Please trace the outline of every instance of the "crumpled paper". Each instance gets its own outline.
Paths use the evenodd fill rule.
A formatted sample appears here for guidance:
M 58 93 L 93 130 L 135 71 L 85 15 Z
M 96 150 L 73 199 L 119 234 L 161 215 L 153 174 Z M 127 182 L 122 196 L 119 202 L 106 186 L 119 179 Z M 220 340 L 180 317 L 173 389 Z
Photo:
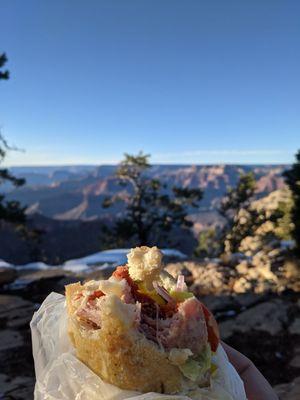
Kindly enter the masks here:
M 200 389 L 189 397 L 182 395 L 165 395 L 157 393 L 149 393 L 143 394 L 133 391 L 124 390 L 105 382 L 95 374 L 84 364 L 76 358 L 74 349 L 69 339 L 67 331 L 67 322 L 68 318 L 64 296 L 52 292 L 44 301 L 39 309 L 33 316 L 31 323 L 33 354 L 35 366 L 36 380 L 34 395 L 34 400 L 121 400 L 130 398 L 132 400 L 189 400 L 190 398 L 200 400 L 246 400 L 243 383 L 236 371 L 230 363 L 223 348 L 219 346 L 215 356 L 214 362 L 218 367 L 217 373 L 212 380 L 210 389 Z

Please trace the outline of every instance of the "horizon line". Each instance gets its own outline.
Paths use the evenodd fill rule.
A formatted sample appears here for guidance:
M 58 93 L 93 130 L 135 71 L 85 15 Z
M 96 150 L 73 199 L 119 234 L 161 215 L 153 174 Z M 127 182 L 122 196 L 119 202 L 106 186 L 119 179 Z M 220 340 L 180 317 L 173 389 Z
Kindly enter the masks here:
M 292 162 L 281 163 L 277 162 L 262 162 L 254 163 L 256 162 L 245 163 L 239 162 L 235 163 L 225 162 L 220 162 L 192 163 L 194 162 L 189 163 L 177 162 L 179 163 L 165 162 L 160 163 L 151 163 L 150 166 L 170 165 L 171 166 L 217 166 L 227 165 L 232 166 L 282 166 L 291 165 L 294 163 Z M 31 164 L 9 165 L 1 164 L 6 168 L 35 168 L 58 167 L 89 167 L 112 166 L 116 166 L 120 163 L 112 163 L 106 162 L 108 163 L 98 163 L 100 164 L 94 163 L 90 164 L 86 163 L 69 163 L 55 164 L 57 163 L 49 164 Z

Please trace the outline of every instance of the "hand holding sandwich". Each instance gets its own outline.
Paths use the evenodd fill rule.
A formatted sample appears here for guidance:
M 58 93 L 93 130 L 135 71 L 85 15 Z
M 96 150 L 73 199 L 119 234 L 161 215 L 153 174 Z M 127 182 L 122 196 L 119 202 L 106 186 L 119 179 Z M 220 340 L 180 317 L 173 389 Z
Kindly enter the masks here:
M 230 361 L 235 368 L 239 374 L 244 383 L 245 388 L 248 400 L 279 400 L 276 394 L 268 382 L 251 361 L 244 355 L 223 342 L 222 341 L 222 345 L 225 350 Z

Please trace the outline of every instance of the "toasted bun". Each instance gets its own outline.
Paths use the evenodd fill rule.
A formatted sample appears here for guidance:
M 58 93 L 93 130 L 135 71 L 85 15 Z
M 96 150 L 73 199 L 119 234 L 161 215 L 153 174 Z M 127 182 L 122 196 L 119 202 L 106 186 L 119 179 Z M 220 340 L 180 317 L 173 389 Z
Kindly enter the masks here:
M 132 325 L 129 318 L 123 318 L 126 305 L 115 295 L 108 296 L 105 302 L 104 311 L 101 315 L 101 329 L 93 330 L 84 329 L 75 316 L 76 308 L 71 300 L 75 293 L 80 293 L 84 288 L 80 283 L 76 283 L 66 286 L 66 296 L 69 319 L 69 333 L 76 350 L 79 359 L 104 380 L 123 389 L 134 390 L 142 392 L 156 392 L 172 394 L 181 391 L 183 376 L 178 367 L 170 363 L 167 353 L 154 343 L 150 341 Z

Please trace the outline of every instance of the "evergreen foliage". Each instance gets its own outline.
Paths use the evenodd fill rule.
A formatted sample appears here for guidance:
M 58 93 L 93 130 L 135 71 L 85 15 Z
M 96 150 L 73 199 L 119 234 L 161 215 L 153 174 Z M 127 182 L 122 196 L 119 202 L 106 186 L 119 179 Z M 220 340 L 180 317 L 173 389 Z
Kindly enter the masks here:
M 291 217 L 293 224 L 293 228 L 292 235 L 295 242 L 295 251 L 298 256 L 300 256 L 300 149 L 296 155 L 296 159 L 294 163 L 290 169 L 284 173 L 285 178 L 290 190 L 292 194 L 293 204 L 291 212 Z
M 221 204 L 220 211 L 221 215 L 225 218 L 225 224 L 222 236 L 222 244 L 223 250 L 227 253 L 231 253 L 238 252 L 239 246 L 243 238 L 252 234 L 253 233 L 252 224 L 252 216 L 250 210 L 251 201 L 255 191 L 256 183 L 254 174 L 251 172 L 246 174 L 241 175 L 236 188 L 230 188 L 227 193 Z M 244 210 L 245 214 L 244 218 L 240 220 L 239 215 L 241 210 Z
M 136 155 L 125 154 L 125 158 L 120 164 L 116 173 L 120 185 L 127 188 L 127 195 L 126 199 L 122 198 L 126 203 L 126 209 L 124 215 L 118 218 L 115 225 L 113 236 L 124 242 L 133 239 L 136 245 L 149 245 L 158 241 L 158 238 L 176 228 L 189 228 L 194 224 L 187 217 L 189 208 L 196 208 L 202 197 L 202 190 L 195 188 L 190 188 L 176 187 L 168 188 L 166 184 L 157 179 L 151 178 L 148 173 L 151 167 L 149 161 L 150 155 L 140 152 Z M 102 206 L 109 207 L 121 199 L 120 195 L 117 195 L 112 198 L 106 198 Z
M 6 201 L 4 194 L 0 194 L 0 222 L 4 221 L 18 225 L 22 225 L 26 222 L 25 207 L 21 207 L 20 203 L 14 200 Z M 2 184 L 10 182 L 13 186 L 17 187 L 21 186 L 25 183 L 24 179 L 15 177 L 7 168 L 0 168 L 0 189 Z M 8 150 L 13 150 L 8 144 L 0 132 L 0 165 L 4 160 L 6 156 Z M 1 69 L 7 61 L 6 53 L 0 54 L 0 79 L 8 80 L 9 76 L 9 72 L 6 70 L 1 72 Z

